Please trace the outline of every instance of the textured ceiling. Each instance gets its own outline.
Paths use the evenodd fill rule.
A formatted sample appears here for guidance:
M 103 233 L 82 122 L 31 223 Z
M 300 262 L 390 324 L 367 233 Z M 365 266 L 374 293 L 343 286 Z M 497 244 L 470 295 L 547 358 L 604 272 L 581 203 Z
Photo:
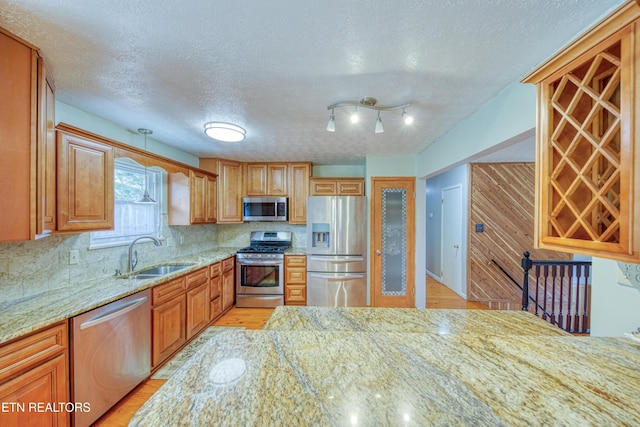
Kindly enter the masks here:
M 518 80 L 613 8 L 623 0 L 425 0 L 363 1 L 325 0 L 321 1 L 121 0 L 0 0 L 0 25 L 40 48 L 53 74 L 59 100 L 133 130 L 142 127 L 154 130 L 153 138 L 200 157 L 271 161 L 310 160 L 319 164 L 359 164 L 366 155 L 413 154 L 419 152 L 514 81 Z M 401 124 L 400 112 L 382 113 L 384 133 L 374 134 L 375 111 L 363 109 L 361 122 L 353 126 L 347 119 L 348 109 L 336 110 L 336 132 L 327 132 L 328 105 L 345 100 L 355 100 L 372 95 L 383 105 L 411 102 L 415 122 L 410 128 Z M 247 128 L 247 139 L 241 143 L 219 143 L 205 137 L 202 124 L 213 120 L 231 122 Z

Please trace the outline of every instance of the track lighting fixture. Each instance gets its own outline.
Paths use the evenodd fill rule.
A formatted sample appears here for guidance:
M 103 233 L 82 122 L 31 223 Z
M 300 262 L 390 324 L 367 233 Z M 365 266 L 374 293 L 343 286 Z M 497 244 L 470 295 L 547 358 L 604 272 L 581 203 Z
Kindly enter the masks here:
M 380 115 L 380 111 L 378 111 L 378 115 L 375 126 L 375 133 L 383 133 L 384 131 Z
M 327 127 L 327 131 L 335 132 L 335 117 L 334 112 L 335 108 L 351 106 L 355 107 L 350 117 L 351 123 L 357 123 L 359 120 L 358 107 L 377 110 L 378 114 L 375 125 L 375 133 L 380 133 L 384 132 L 381 117 L 381 112 L 402 109 L 402 118 L 405 124 L 409 125 L 413 123 L 413 117 L 404 110 L 412 105 L 410 103 L 400 104 L 402 105 L 387 106 L 377 105 L 377 99 L 372 97 L 365 97 L 357 101 L 345 101 L 336 103 L 328 106 L 327 109 L 332 111 L 331 113 Z
M 327 131 L 331 132 L 335 132 L 335 121 L 334 110 L 332 109 L 328 124 L 327 125 Z

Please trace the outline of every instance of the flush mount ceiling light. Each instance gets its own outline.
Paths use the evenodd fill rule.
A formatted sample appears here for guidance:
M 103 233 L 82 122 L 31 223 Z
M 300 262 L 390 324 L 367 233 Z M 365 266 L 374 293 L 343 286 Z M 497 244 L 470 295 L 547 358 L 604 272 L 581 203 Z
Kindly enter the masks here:
M 246 131 L 242 127 L 228 123 L 220 122 L 209 122 L 204 125 L 206 135 L 215 140 L 226 142 L 238 142 L 245 139 Z
M 135 202 L 139 204 L 154 204 L 158 202 L 151 198 L 148 191 L 148 185 L 147 168 L 145 164 L 144 171 L 144 176 L 145 182 L 144 193 L 141 199 Z M 144 135 L 144 147 L 145 153 L 147 150 L 147 135 L 152 134 L 152 130 L 143 128 L 139 128 L 137 132 Z
M 327 131 L 334 132 L 335 130 L 335 122 L 334 109 L 342 107 L 354 107 L 354 110 L 350 116 L 351 122 L 355 123 L 359 122 L 358 107 L 368 109 L 377 110 L 378 114 L 375 126 L 375 133 L 380 133 L 384 132 L 381 117 L 381 112 L 402 109 L 402 118 L 405 124 L 409 125 L 413 123 L 413 118 L 404 110 L 412 105 L 409 103 L 398 105 L 393 105 L 389 106 L 377 105 L 377 99 L 372 97 L 365 97 L 357 101 L 345 101 L 336 103 L 328 106 L 327 109 L 332 111 L 331 113 L 327 127 Z

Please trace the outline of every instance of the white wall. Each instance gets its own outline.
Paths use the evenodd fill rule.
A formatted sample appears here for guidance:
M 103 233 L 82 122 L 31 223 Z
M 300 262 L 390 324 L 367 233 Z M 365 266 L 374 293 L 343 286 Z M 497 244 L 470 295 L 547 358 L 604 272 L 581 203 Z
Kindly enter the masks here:
M 535 128 L 536 108 L 535 86 L 513 83 L 494 98 L 481 107 L 478 111 L 460 123 L 420 153 L 417 157 L 417 177 L 428 177 L 466 162 L 469 158 L 494 146 L 514 138 Z
M 426 180 L 417 178 L 416 183 L 415 212 L 416 220 L 415 253 L 416 251 L 415 265 L 415 306 L 423 309 L 426 305 L 425 249 L 426 244 L 425 239 L 424 219 L 425 217 L 425 186 Z M 402 177 L 415 176 L 416 166 L 416 160 L 415 156 L 397 156 L 393 157 L 385 156 L 367 156 L 366 161 L 366 176 L 365 181 L 366 193 L 370 198 L 371 190 L 371 177 L 392 176 Z M 370 279 L 371 273 L 370 268 L 368 265 L 368 276 Z M 368 237 L 371 235 L 369 230 Z
M 591 336 L 623 336 L 623 333 L 634 331 L 640 326 L 640 286 L 627 286 L 617 283 L 618 271 L 618 262 L 594 257 L 592 261 L 593 271 L 592 283 Z
M 453 169 L 426 180 L 426 215 L 424 220 L 426 231 L 426 271 L 432 276 L 440 281 L 441 260 L 442 202 L 442 189 L 460 184 L 463 198 L 462 209 L 463 230 L 462 237 L 462 255 L 463 253 L 462 265 L 466 266 L 466 259 L 467 237 L 466 226 L 468 223 L 468 200 L 469 196 L 468 183 L 469 179 L 468 174 L 468 164 L 463 164 Z M 464 288 L 466 283 L 466 268 L 462 275 L 462 282 Z
M 363 177 L 365 174 L 365 165 L 312 165 L 312 176 L 317 177 Z
M 114 123 L 102 118 L 88 113 L 64 103 L 56 100 L 55 123 L 65 123 L 76 127 L 125 144 L 142 149 L 144 149 L 144 136 L 136 132 L 137 128 L 133 130 L 126 129 Z M 154 153 L 195 167 L 199 167 L 199 159 L 195 156 L 155 140 L 149 136 L 147 138 L 147 150 Z

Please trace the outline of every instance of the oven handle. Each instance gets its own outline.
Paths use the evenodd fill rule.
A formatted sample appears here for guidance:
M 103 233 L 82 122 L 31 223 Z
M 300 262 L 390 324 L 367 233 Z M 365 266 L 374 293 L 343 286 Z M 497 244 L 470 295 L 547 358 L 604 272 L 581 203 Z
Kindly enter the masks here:
M 284 264 L 283 260 L 270 260 L 272 261 L 266 260 L 237 260 L 238 265 L 267 265 L 265 266 L 273 265 L 280 266 Z

